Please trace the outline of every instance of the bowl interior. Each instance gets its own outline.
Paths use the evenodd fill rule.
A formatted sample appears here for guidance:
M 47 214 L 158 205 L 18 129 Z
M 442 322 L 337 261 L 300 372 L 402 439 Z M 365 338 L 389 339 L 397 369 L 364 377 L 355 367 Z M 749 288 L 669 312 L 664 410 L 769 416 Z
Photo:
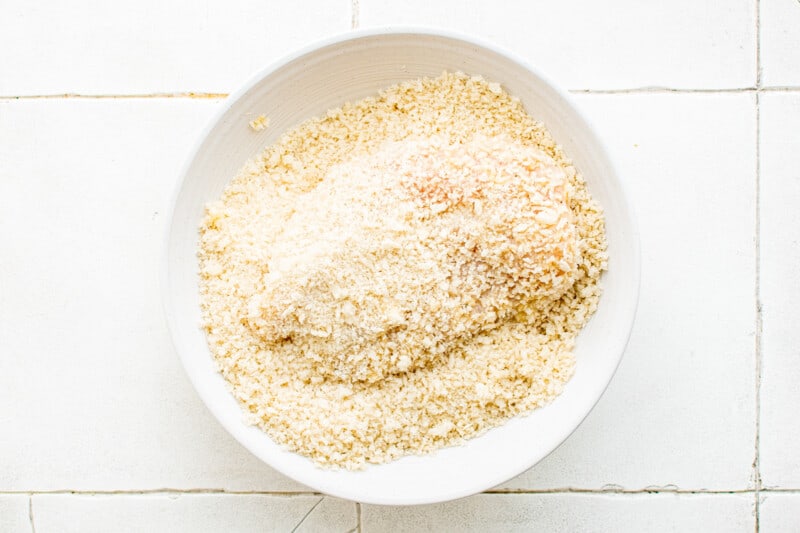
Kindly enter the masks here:
M 206 132 L 188 165 L 176 198 L 172 222 L 167 239 L 164 292 L 165 307 L 175 346 L 199 395 L 223 426 L 252 453 L 283 473 L 321 492 L 364 502 L 392 504 L 426 503 L 451 499 L 488 489 L 527 469 L 547 455 L 574 430 L 598 400 L 617 367 L 631 329 L 638 293 L 638 240 L 631 211 L 602 144 L 566 96 L 520 62 L 492 47 L 445 35 L 417 30 L 364 32 L 337 39 L 301 53 L 267 71 L 230 99 Z M 240 408 L 227 389 L 223 378 L 215 371 L 200 323 L 197 258 L 198 230 L 205 203 L 218 198 L 229 181 L 247 161 L 292 126 L 341 104 L 368 96 L 389 85 L 412 78 L 438 75 L 444 70 L 460 70 L 499 82 L 513 95 L 519 97 L 531 115 L 545 123 L 582 172 L 592 193 L 605 209 L 609 250 L 609 268 L 602 281 L 605 292 L 595 315 L 577 339 L 577 371 L 563 393 L 551 405 L 510 422 L 462 445 L 422 457 L 406 457 L 389 464 L 372 466 L 358 472 L 320 470 L 303 457 L 284 451 L 262 432 L 243 423 Z M 248 122 L 262 113 L 270 118 L 269 128 L 256 134 L 248 126 Z

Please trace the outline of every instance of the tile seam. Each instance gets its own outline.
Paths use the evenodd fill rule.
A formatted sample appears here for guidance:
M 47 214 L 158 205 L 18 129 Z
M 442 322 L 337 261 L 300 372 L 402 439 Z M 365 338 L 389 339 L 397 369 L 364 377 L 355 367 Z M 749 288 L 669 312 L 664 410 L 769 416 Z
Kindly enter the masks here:
M 359 0 L 351 0 L 351 29 L 354 30 L 360 27 L 360 5 Z
M 755 108 L 755 245 L 754 253 L 755 267 L 755 340 L 755 423 L 754 462 L 753 466 L 755 490 L 754 497 L 754 528 L 756 533 L 760 532 L 760 513 L 762 484 L 760 460 L 761 416 L 761 398 L 763 323 L 761 292 L 761 184 L 760 169 L 761 165 L 760 154 L 761 150 L 760 113 L 760 95 L 762 88 L 761 31 L 760 0 L 755 0 L 756 44 L 756 77 Z
M 311 491 L 229 491 L 217 489 L 161 489 L 139 490 L 68 490 L 34 491 L 0 491 L 0 496 L 24 495 L 35 496 L 51 495 L 82 496 L 136 496 L 159 495 L 201 495 L 240 496 L 255 495 L 287 497 L 310 496 L 324 496 L 323 493 Z M 648 488 L 640 489 L 589 489 L 564 487 L 549 489 L 493 489 L 482 492 L 482 494 L 629 494 L 686 494 L 709 495 L 747 494 L 755 492 L 755 488 L 731 489 L 715 489 L 711 490 L 701 489 Z M 759 492 L 768 493 L 781 493 L 800 494 L 800 488 L 777 488 L 761 487 Z
M 36 533 L 36 531 L 33 510 L 33 494 L 28 494 L 28 516 L 31 533 Z
M 69 93 L 26 95 L 0 95 L 0 101 L 41 100 L 60 100 L 77 99 L 92 100 L 157 99 L 201 99 L 220 100 L 228 97 L 230 93 L 205 93 L 197 92 L 175 93 L 157 93 L 123 94 L 95 94 Z M 583 94 L 606 95 L 647 94 L 706 94 L 710 95 L 721 94 L 780 92 L 800 92 L 800 86 L 770 86 L 766 87 L 748 87 L 721 89 L 689 88 L 680 89 L 664 87 L 650 87 L 615 89 L 570 89 L 566 92 L 579 95 Z
M 302 525 L 306 520 L 321 503 L 326 498 L 323 494 L 316 503 L 308 510 L 297 524 L 293 528 L 290 533 L 295 533 Z

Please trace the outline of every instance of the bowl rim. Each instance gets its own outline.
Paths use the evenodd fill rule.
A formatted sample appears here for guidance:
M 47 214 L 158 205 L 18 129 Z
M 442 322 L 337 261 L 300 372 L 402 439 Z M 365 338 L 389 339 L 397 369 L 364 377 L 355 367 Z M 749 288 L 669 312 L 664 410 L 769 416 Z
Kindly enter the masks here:
M 598 134 L 594 123 L 568 92 L 519 54 L 483 38 L 440 27 L 420 25 L 383 25 L 342 32 L 315 40 L 273 61 L 253 74 L 236 90 L 228 95 L 197 135 L 181 167 L 169 200 L 166 226 L 163 233 L 159 266 L 159 289 L 162 307 L 171 343 L 194 390 L 214 418 L 243 448 L 276 471 L 302 484 L 318 490 L 313 480 L 289 470 L 282 465 L 269 462 L 237 436 L 239 421 L 235 424 L 220 413 L 216 405 L 201 391 L 201 387 L 190 368 L 189 354 L 179 348 L 175 334 L 175 313 L 169 293 L 170 251 L 171 234 L 178 200 L 194 161 L 198 156 L 207 138 L 223 119 L 235 103 L 272 73 L 300 58 L 323 48 L 348 41 L 386 35 L 420 35 L 450 39 L 476 46 L 505 57 L 537 77 L 570 106 L 582 120 L 589 135 L 604 154 L 610 169 L 609 177 L 617 186 L 617 192 L 627 211 L 626 224 L 630 237 L 632 277 L 629 282 L 633 290 L 627 320 L 627 332 L 614 349 L 618 353 L 614 367 L 593 402 L 577 420 L 560 432 L 552 449 L 539 456 L 531 455 L 525 463 L 517 463 L 521 468 L 511 475 L 503 473 L 487 479 L 479 486 L 470 485 L 434 498 L 421 498 L 408 495 L 367 495 L 344 489 L 325 489 L 325 494 L 363 503 L 386 505 L 415 505 L 448 501 L 472 495 L 503 483 L 538 464 L 562 445 L 591 413 L 604 394 L 618 369 L 633 330 L 640 297 L 641 275 L 641 246 L 639 228 L 633 202 L 617 170 L 617 166 L 605 143 Z

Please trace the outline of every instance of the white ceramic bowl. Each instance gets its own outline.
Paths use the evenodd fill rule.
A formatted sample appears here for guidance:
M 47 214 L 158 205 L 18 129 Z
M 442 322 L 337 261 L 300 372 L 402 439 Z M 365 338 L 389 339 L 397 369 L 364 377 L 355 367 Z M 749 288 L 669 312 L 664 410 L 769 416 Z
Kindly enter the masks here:
M 197 392 L 217 419 L 248 450 L 280 472 L 321 492 L 362 502 L 386 504 L 418 504 L 454 499 L 491 488 L 535 465 L 568 437 L 594 406 L 612 378 L 629 337 L 637 302 L 639 279 L 638 237 L 633 215 L 603 144 L 569 97 L 519 58 L 488 44 L 437 31 L 417 29 L 382 29 L 349 33 L 302 50 L 262 72 L 228 100 L 204 132 L 188 162 L 176 196 L 166 244 L 163 287 L 165 308 L 175 347 Z M 562 393 L 552 404 L 525 417 L 516 418 L 459 447 L 444 449 L 430 455 L 406 457 L 386 465 L 374 465 L 358 472 L 322 470 L 308 459 L 282 449 L 260 430 L 244 424 L 239 406 L 226 388 L 223 378 L 215 371 L 200 323 L 197 256 L 198 230 L 205 203 L 217 198 L 242 165 L 289 128 L 330 108 L 371 95 L 392 84 L 417 77 L 438 75 L 444 70 L 459 70 L 500 82 L 537 119 L 543 121 L 583 174 L 593 195 L 606 210 L 609 264 L 602 281 L 604 292 L 598 310 L 577 340 L 577 371 Z M 247 122 L 262 113 L 270 118 L 269 128 L 255 135 Z

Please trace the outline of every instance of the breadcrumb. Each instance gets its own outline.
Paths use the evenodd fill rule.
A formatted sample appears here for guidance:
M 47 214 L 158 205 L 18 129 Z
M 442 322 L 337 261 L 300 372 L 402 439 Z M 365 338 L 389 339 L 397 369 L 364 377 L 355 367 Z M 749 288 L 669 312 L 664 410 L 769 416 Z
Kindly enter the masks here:
M 261 131 L 265 129 L 269 126 L 269 119 L 263 114 L 249 122 L 249 127 L 254 131 Z
M 251 423 L 259 426 L 277 442 L 323 466 L 355 469 L 456 444 L 552 401 L 574 373 L 574 339 L 595 310 L 600 294 L 599 278 L 606 265 L 604 220 L 581 177 L 541 123 L 536 122 L 500 85 L 460 73 L 443 73 L 439 78 L 414 80 L 390 87 L 378 95 L 334 109 L 291 130 L 242 169 L 217 201 L 208 205 L 201 229 L 200 262 L 203 323 L 211 353 Z

